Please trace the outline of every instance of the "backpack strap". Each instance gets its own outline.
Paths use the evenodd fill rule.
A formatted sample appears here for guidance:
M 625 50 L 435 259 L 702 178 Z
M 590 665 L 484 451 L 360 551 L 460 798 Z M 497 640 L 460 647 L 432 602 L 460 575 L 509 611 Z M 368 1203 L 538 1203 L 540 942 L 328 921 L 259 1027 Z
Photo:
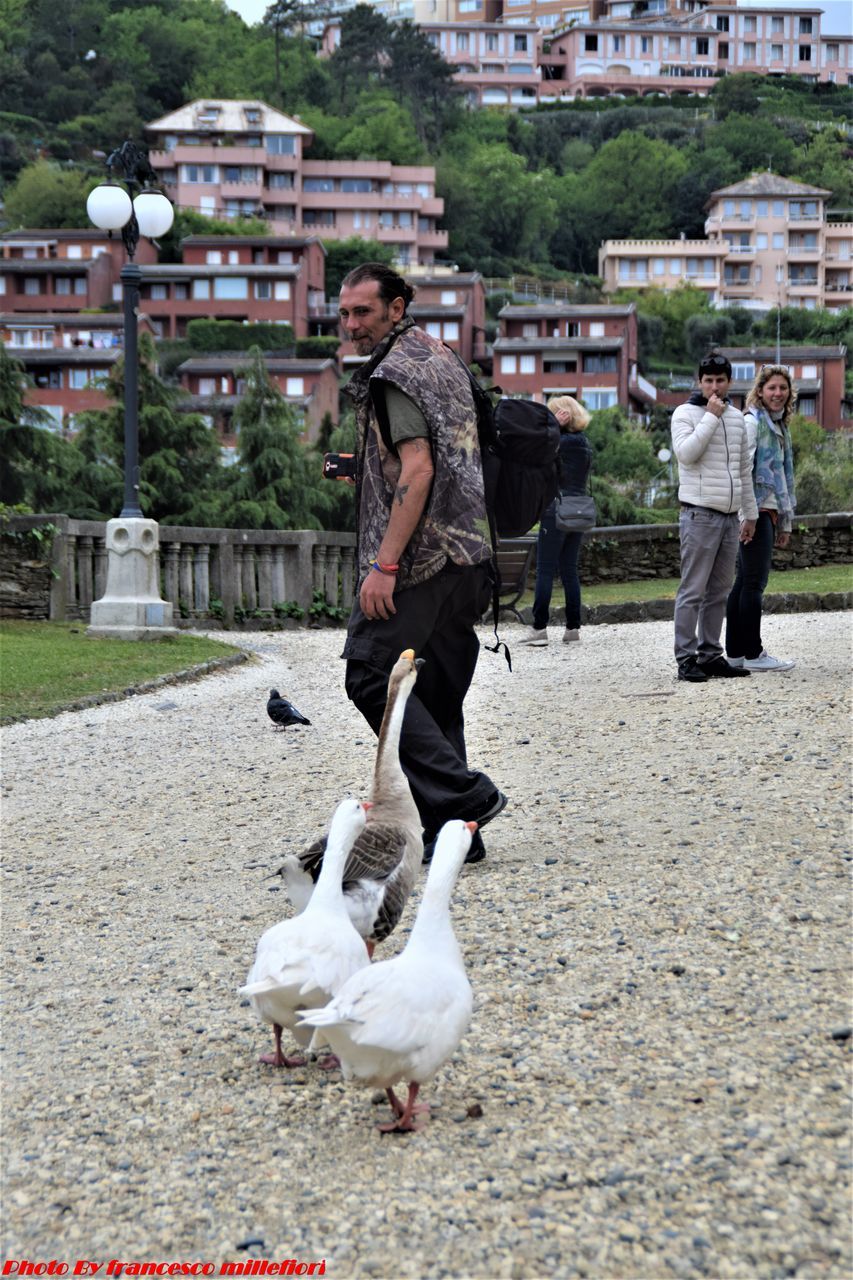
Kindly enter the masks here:
M 489 571 L 492 599 L 492 620 L 495 639 L 494 645 L 485 644 L 484 648 L 493 653 L 503 650 L 509 671 L 512 672 L 511 653 L 506 643 L 500 639 L 498 631 L 500 604 L 500 576 L 497 557 L 498 538 L 493 510 L 486 500 L 485 506 L 489 529 L 492 556 L 489 565 Z M 478 409 L 478 400 L 491 394 L 501 394 L 502 389 L 497 386 L 482 388 L 460 355 L 445 342 L 444 345 L 464 369 L 470 384 L 478 421 L 478 435 L 481 451 L 481 470 L 484 449 L 490 449 L 494 441 L 494 430 L 492 429 L 492 439 L 483 441 L 483 433 L 479 430 L 480 416 Z M 485 496 L 485 476 L 484 478 L 484 498 Z

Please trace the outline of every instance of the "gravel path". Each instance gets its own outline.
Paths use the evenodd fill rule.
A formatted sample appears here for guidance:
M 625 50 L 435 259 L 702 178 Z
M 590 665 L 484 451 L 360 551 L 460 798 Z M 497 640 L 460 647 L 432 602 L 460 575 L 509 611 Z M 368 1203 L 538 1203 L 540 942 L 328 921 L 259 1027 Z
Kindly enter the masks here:
M 486 833 L 487 861 L 462 873 L 453 910 L 475 991 L 475 1017 L 458 1053 L 426 1091 L 434 1113 L 422 1134 L 383 1138 L 373 1126 L 386 1110 L 316 1067 L 279 1073 L 255 1062 L 272 1038 L 237 996 L 260 932 L 287 911 L 285 897 L 268 873 L 318 829 L 347 790 L 365 795 L 374 742 L 343 694 L 338 631 L 249 636 L 257 661 L 192 684 L 4 730 L 4 1258 L 211 1262 L 324 1258 L 326 1277 L 840 1277 L 851 1274 L 848 1060 L 850 1055 L 849 613 L 769 617 L 767 647 L 800 659 L 794 672 L 689 686 L 674 681 L 670 623 L 595 627 L 576 645 L 514 651 L 515 670 L 484 652 L 469 705 L 469 752 L 512 797 L 509 809 Z M 263 706 L 271 684 L 290 695 L 314 724 L 297 732 L 275 733 Z M 391 954 L 404 940 L 404 927 L 379 952 Z

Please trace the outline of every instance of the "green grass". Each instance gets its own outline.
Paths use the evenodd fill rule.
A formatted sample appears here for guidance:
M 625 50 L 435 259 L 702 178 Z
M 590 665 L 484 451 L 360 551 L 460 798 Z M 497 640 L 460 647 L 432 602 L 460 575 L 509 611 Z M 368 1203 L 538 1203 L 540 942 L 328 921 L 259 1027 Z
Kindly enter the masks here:
M 810 592 L 825 593 L 853 590 L 853 565 L 832 564 L 809 569 L 771 572 L 766 593 L 789 593 Z M 582 561 L 580 571 L 583 604 L 590 606 L 634 602 L 675 597 L 679 583 L 679 578 L 647 579 L 629 582 L 609 583 L 586 586 L 583 582 Z M 517 605 L 519 609 L 533 605 L 533 592 L 531 588 Z
M 89 695 L 117 691 L 236 652 L 232 646 L 187 634 L 159 642 L 136 642 L 86 637 L 84 624 L 27 622 L 3 620 L 0 624 L 0 721 L 51 716 L 70 704 Z

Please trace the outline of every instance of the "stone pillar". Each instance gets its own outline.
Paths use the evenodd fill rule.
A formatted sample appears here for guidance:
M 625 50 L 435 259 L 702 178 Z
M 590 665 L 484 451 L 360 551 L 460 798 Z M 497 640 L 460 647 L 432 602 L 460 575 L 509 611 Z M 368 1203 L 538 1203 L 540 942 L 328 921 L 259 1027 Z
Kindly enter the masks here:
M 341 550 L 341 606 L 350 610 L 354 600 L 355 576 L 355 548 L 344 546 Z
M 143 518 L 119 518 L 107 522 L 106 543 L 109 560 L 106 592 L 104 596 L 92 604 L 90 625 L 87 630 L 88 635 L 127 639 L 157 639 L 178 634 L 172 626 L 172 604 L 161 600 L 159 582 L 159 530 L 157 522 Z
M 256 609 L 258 603 L 255 572 L 255 560 L 254 547 L 244 545 L 242 565 L 242 585 L 245 609 L 250 613 Z
M 274 546 L 272 553 L 272 604 L 283 603 L 286 599 L 285 549 L 281 546 Z
M 195 612 L 204 615 L 209 612 L 210 596 L 210 586 L 209 567 L 210 547 L 206 544 L 200 544 L 196 546 L 194 560 L 194 593 L 192 602 Z
M 322 544 L 315 544 L 313 548 L 312 569 L 313 567 L 312 582 L 312 588 L 314 592 L 320 592 L 325 596 L 325 577 L 326 557 L 327 547 Z
M 233 543 L 232 547 L 233 561 L 233 611 L 246 607 L 246 601 L 244 596 L 243 577 L 243 562 L 245 549 L 242 543 Z M 232 621 L 234 615 L 232 612 Z
M 334 545 L 327 546 L 325 577 L 325 598 L 328 604 L 334 607 L 339 606 L 339 580 L 340 548 Z
M 271 611 L 274 600 L 272 589 L 272 552 L 270 546 L 263 543 L 257 550 L 258 566 L 258 605 L 261 610 Z
M 94 599 L 99 599 L 105 594 L 108 572 L 108 555 L 105 540 L 101 538 L 94 538 Z
M 193 579 L 193 546 L 185 543 L 180 546 L 179 573 L 179 593 L 178 602 L 188 614 L 192 610 L 194 598 Z
M 165 563 L 164 574 L 166 599 L 174 606 L 178 606 L 180 597 L 179 570 L 180 543 L 170 542 L 165 545 L 164 558 Z

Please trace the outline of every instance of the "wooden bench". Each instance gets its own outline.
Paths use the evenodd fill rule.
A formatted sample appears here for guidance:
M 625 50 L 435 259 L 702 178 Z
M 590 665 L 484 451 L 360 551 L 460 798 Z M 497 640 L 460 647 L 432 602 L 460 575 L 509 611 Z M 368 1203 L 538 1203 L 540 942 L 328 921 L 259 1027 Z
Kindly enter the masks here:
M 500 539 L 497 551 L 497 561 L 500 578 L 500 610 L 512 612 L 519 622 L 524 621 L 516 606 L 527 590 L 529 578 L 534 562 L 538 538 L 534 534 L 516 538 Z

